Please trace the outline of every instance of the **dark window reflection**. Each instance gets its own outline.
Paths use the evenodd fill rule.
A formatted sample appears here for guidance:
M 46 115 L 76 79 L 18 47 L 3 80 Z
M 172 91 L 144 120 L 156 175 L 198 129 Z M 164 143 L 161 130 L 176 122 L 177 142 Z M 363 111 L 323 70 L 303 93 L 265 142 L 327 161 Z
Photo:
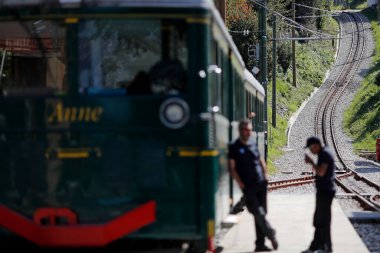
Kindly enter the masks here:
M 181 20 L 170 20 L 140 19 L 138 20 L 92 20 L 81 22 L 79 26 L 79 32 L 80 92 L 90 94 L 154 94 L 177 93 L 185 91 L 188 52 L 186 42 L 186 24 Z

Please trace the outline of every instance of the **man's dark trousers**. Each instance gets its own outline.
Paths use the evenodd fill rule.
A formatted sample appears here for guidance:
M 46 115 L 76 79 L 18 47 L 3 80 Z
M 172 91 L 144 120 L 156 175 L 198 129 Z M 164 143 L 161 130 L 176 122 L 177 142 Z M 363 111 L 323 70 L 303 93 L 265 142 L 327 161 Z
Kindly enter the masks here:
M 330 229 L 331 225 L 331 207 L 334 196 L 335 196 L 335 192 L 317 192 L 316 197 L 316 206 L 313 223 L 315 230 L 314 238 L 310 246 L 310 250 L 316 250 L 320 249 L 332 252 L 331 231 Z
M 249 212 L 254 215 L 256 234 L 256 241 L 255 243 L 257 247 L 263 246 L 265 242 L 265 237 L 268 237 L 269 239 L 274 238 L 275 233 L 273 229 L 266 219 L 267 207 L 267 185 L 266 183 L 257 187 L 247 187 L 243 189 L 244 196 L 246 205 Z

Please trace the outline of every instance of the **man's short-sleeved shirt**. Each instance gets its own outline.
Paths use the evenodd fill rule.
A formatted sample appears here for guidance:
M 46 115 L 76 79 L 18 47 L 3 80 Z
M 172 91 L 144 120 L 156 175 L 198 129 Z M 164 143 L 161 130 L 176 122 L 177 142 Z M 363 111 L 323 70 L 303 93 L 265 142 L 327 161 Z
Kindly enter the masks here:
M 229 154 L 228 152 L 229 159 L 235 160 L 236 168 L 237 173 L 245 186 L 252 187 L 260 183 L 265 181 L 261 164 L 260 163 L 260 154 L 256 143 L 250 142 L 246 145 L 241 142 L 239 138 L 236 141 L 229 145 Z
M 334 192 L 336 191 L 335 182 L 335 164 L 333 155 L 331 151 L 328 147 L 323 147 L 321 151 L 318 154 L 318 161 L 317 166 L 321 165 L 322 164 L 328 164 L 326 173 L 323 177 L 316 175 L 316 185 L 317 191 L 330 192 Z

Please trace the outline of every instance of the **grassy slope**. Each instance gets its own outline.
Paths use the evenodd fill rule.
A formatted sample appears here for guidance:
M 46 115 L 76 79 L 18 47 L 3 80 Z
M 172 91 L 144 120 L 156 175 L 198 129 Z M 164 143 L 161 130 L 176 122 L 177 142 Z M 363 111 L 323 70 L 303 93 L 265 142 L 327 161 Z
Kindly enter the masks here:
M 375 53 L 373 57 L 373 66 L 367 75 L 353 101 L 345 113 L 344 127 L 346 131 L 354 140 L 354 147 L 357 149 L 375 150 L 375 138 L 380 135 L 380 83 L 376 85 L 376 76 L 380 74 L 380 26 L 377 22 L 377 13 L 373 10 L 368 9 L 363 12 L 370 19 L 374 37 L 376 42 Z
M 363 9 L 367 8 L 367 0 L 354 0 L 350 2 L 350 8 L 353 9 Z
M 272 113 L 271 107 L 272 95 L 272 82 L 268 87 L 268 104 L 269 108 L 268 113 L 269 125 L 268 129 L 269 145 L 269 155 L 268 160 L 269 170 L 273 173 L 276 169 L 273 164 L 274 160 L 278 158 L 282 153 L 281 148 L 285 146 L 287 141 L 286 130 L 288 125 L 288 121 L 290 117 L 299 107 L 315 88 L 321 85 L 326 72 L 331 66 L 334 60 L 335 51 L 331 41 L 310 41 L 306 44 L 301 44 L 297 43 L 296 57 L 297 61 L 297 88 L 292 86 L 292 70 L 290 69 L 285 73 L 278 73 L 277 78 L 277 108 L 281 110 L 277 115 L 277 127 L 273 129 L 271 121 Z M 331 20 L 328 26 L 334 35 L 338 30 L 338 25 L 335 20 Z
M 349 2 L 350 8 L 348 9 L 363 9 L 367 8 L 367 0 L 350 0 Z M 347 8 L 342 4 L 340 5 L 333 5 L 331 9 L 334 10 L 344 10 Z

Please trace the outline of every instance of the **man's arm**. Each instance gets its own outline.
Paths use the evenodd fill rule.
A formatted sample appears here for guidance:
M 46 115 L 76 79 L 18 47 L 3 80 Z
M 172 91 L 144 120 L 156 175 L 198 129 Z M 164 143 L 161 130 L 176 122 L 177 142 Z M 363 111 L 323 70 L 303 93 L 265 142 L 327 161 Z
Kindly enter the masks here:
M 262 169 L 265 180 L 268 181 L 268 179 L 269 179 L 267 166 L 265 161 L 261 156 L 260 158 L 260 162 Z
M 229 159 L 229 167 L 232 178 L 237 182 L 240 188 L 240 189 L 244 189 L 245 186 L 241 179 L 237 173 L 236 168 L 236 163 L 234 159 Z
M 305 162 L 312 165 L 313 168 L 318 176 L 322 177 L 327 174 L 326 173 L 328 168 L 328 164 L 327 163 L 323 163 L 317 166 L 311 158 L 307 155 L 305 157 Z

